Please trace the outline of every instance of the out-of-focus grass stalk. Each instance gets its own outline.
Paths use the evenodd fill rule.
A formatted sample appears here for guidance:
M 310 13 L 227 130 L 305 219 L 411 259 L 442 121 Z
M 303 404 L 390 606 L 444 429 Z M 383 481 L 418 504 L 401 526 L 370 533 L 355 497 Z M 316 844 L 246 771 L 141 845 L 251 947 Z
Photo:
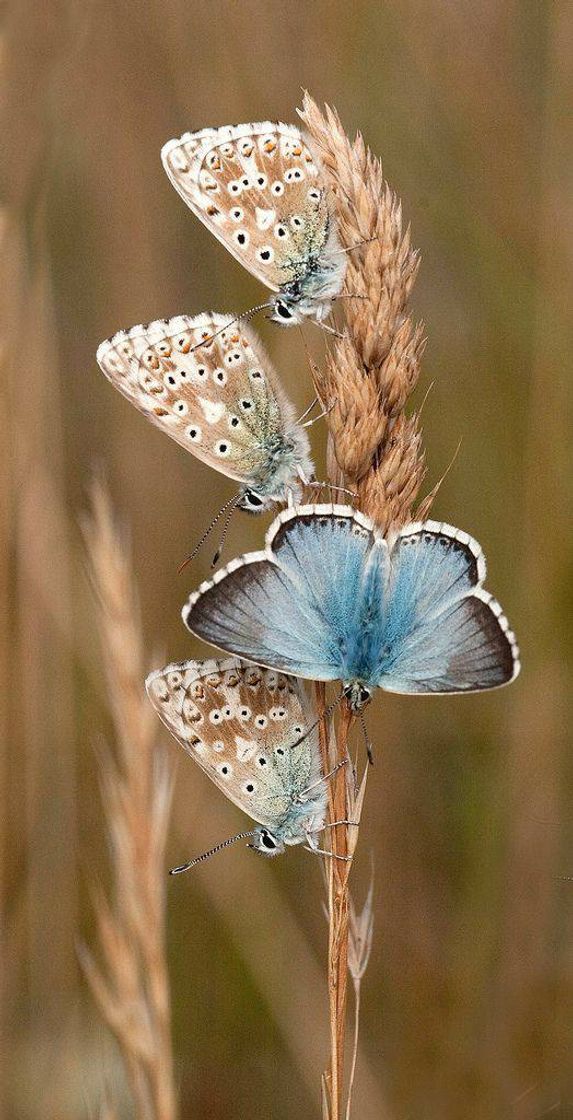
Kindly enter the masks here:
M 403 232 L 400 203 L 384 180 L 380 162 L 372 155 L 359 134 L 353 142 L 347 138 L 337 113 L 327 106 L 323 114 L 306 94 L 301 115 L 322 162 L 333 195 L 342 244 L 349 250 L 345 293 L 357 297 L 343 300 L 345 331 L 328 356 L 323 370 L 315 370 L 316 390 L 328 410 L 326 419 L 329 430 L 331 479 L 338 484 L 340 475 L 357 491 L 356 505 L 386 533 L 412 519 L 412 511 L 425 471 L 418 418 L 405 415 L 405 405 L 417 382 L 424 343 L 421 327 L 413 324 L 406 307 L 417 272 L 418 256 L 410 247 L 409 231 Z M 345 862 L 357 844 L 357 827 L 332 828 L 332 858 L 329 870 L 329 959 L 328 964 L 331 1048 L 330 1068 L 323 1081 L 323 1111 L 328 1120 L 340 1120 L 343 1100 L 350 901 L 348 886 L 350 863 Z M 346 767 L 339 770 L 331 783 L 330 820 L 359 820 L 361 805 L 355 803 Z M 324 760 L 330 767 L 348 757 L 348 737 L 354 716 L 344 700 L 339 715 L 336 751 Z M 317 686 L 318 710 L 324 712 L 324 691 Z M 417 511 L 423 517 L 430 504 L 427 499 Z
M 349 927 L 348 966 L 353 982 L 355 998 L 355 1007 L 353 1049 L 348 1091 L 346 1114 L 346 1120 L 350 1118 L 351 1104 L 358 1050 L 360 1014 L 360 1004 L 361 982 L 367 967 L 371 951 L 373 934 L 373 881 L 372 879 L 362 911 L 357 912 L 351 897 L 349 909 Z
M 146 670 L 135 581 L 129 551 L 114 522 L 109 498 L 101 483 L 92 488 L 92 510 L 83 527 L 96 599 L 103 658 L 116 741 L 116 752 L 102 751 L 100 757 L 104 809 L 109 833 L 112 867 L 113 897 L 109 903 L 100 890 L 95 895 L 101 966 L 84 945 L 80 949 L 81 963 L 100 1012 L 112 1030 L 120 1046 L 135 1105 L 137 1120 L 173 1120 L 177 1115 L 170 1033 L 170 1000 L 165 955 L 164 913 L 165 909 L 165 843 L 173 784 L 166 758 L 156 740 L 156 722 L 143 687 Z

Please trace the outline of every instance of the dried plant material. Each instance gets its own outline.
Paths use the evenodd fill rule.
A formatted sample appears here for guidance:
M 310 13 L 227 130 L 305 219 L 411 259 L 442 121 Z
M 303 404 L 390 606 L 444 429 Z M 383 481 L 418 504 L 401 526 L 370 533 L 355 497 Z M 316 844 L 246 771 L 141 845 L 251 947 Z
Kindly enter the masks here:
M 110 840 L 114 898 L 110 904 L 101 892 L 96 892 L 95 903 L 101 966 L 85 946 L 80 947 L 80 961 L 99 1011 L 116 1036 L 122 1054 L 138 1120 L 174 1120 L 177 1114 L 170 1035 L 170 1001 L 165 956 L 164 913 L 165 845 L 173 783 L 168 764 L 156 740 L 156 722 L 144 690 L 145 667 L 137 596 L 129 553 L 114 524 L 108 494 L 101 485 L 93 485 L 92 511 L 83 528 L 98 607 L 98 621 L 117 746 L 117 757 L 104 750 L 100 755 L 103 802 Z
M 386 532 L 411 520 L 413 505 L 425 472 L 416 419 L 405 420 L 404 409 L 418 379 L 424 344 L 422 325 L 414 326 L 408 314 L 408 300 L 418 271 L 419 255 L 411 248 L 409 230 L 403 231 L 401 204 L 384 180 L 380 161 L 370 152 L 359 133 L 353 142 L 346 136 L 337 113 L 327 105 L 323 114 L 307 93 L 301 114 L 324 167 L 333 194 L 342 244 L 348 251 L 345 297 L 342 301 L 346 326 L 345 337 L 336 342 L 324 376 L 331 395 L 340 399 L 328 419 L 337 464 L 350 480 L 360 480 L 357 505 Z M 370 402 L 371 408 L 362 410 L 364 402 Z
M 362 912 L 358 913 L 350 896 L 349 903 L 349 926 L 348 967 L 353 981 L 355 997 L 355 1009 L 353 1051 L 348 1092 L 346 1114 L 346 1120 L 350 1117 L 352 1094 L 355 1076 L 358 1046 L 360 1015 L 360 1002 L 361 982 L 368 964 L 372 946 L 374 917 L 373 912 L 373 874 Z
M 426 470 L 417 417 L 405 415 L 406 404 L 417 383 L 424 346 L 423 327 L 412 323 L 407 305 L 419 264 L 418 254 L 411 248 L 409 230 L 403 231 L 401 205 L 384 180 L 380 161 L 371 154 L 360 135 L 352 142 L 345 134 L 337 113 L 327 106 L 323 114 L 309 95 L 305 95 L 301 115 L 326 173 L 332 193 L 341 241 L 347 253 L 346 291 L 341 301 L 346 327 L 344 335 L 336 341 L 323 370 L 313 370 L 316 390 L 328 411 L 326 419 L 329 431 L 327 460 L 331 482 L 349 484 L 356 492 L 355 504 L 387 534 L 408 522 Z M 331 1051 L 330 1067 L 323 1079 L 323 1113 L 331 1120 L 340 1120 L 342 1110 L 347 972 L 350 967 L 357 999 L 350 1092 L 354 1076 L 358 1036 L 360 979 L 366 965 L 372 938 L 371 891 L 360 918 L 349 904 L 348 879 L 359 830 L 350 825 L 332 828 L 332 859 L 328 861 L 329 960 L 328 965 Z M 329 821 L 359 820 L 365 791 L 366 773 L 358 790 L 344 769 L 337 772 L 331 782 Z M 354 716 L 343 701 L 335 741 L 322 729 L 323 762 L 331 769 L 348 756 L 348 737 Z M 318 712 L 325 712 L 324 686 L 316 685 Z
M 348 480 L 359 479 L 366 463 L 368 468 L 387 431 L 388 418 L 382 408 L 380 390 L 373 379 L 365 377 L 350 339 L 346 336 L 338 343 L 336 356 L 328 354 L 324 370 L 315 369 L 315 386 L 327 412 L 325 417 L 327 425 L 333 436 L 333 449 L 337 464 Z M 370 417 L 370 423 L 365 424 L 365 417 Z

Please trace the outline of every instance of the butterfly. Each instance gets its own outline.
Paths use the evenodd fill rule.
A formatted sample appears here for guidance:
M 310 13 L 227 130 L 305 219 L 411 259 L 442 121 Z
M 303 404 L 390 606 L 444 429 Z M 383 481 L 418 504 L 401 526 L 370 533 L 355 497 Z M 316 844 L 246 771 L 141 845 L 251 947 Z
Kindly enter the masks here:
M 251 837 L 250 847 L 269 858 L 283 852 L 286 846 L 303 843 L 317 852 L 316 837 L 325 825 L 327 791 L 313 711 L 302 683 L 292 677 L 231 658 L 224 660 L 186 661 L 152 672 L 145 683 L 151 703 L 170 732 L 213 782 L 233 802 L 259 824 L 255 829 L 243 832 L 172 872 L 185 870 L 236 840 Z
M 170 141 L 162 148 L 162 159 L 167 175 L 182 198 L 226 248 L 276 295 L 270 304 L 272 320 L 288 325 L 310 318 L 321 322 L 331 310 L 332 301 L 341 293 L 346 269 L 346 259 L 338 237 L 336 225 L 321 170 L 298 127 L 268 122 L 209 128 Z
M 377 686 L 392 692 L 417 694 L 470 692 L 497 687 L 513 680 L 519 671 L 519 651 L 500 604 L 483 587 L 486 571 L 484 555 L 478 543 L 466 533 L 448 525 L 432 521 L 411 524 L 386 540 L 370 520 L 347 505 L 311 505 L 280 513 L 267 532 L 265 549 L 235 559 L 192 594 L 182 613 L 185 624 L 195 634 L 221 648 L 261 664 L 308 679 L 343 681 L 351 708 L 356 711 L 368 701 Z
M 141 325 L 119 332 L 98 347 L 97 361 L 110 382 L 157 426 L 201 460 L 241 484 L 240 495 L 232 504 L 255 514 L 301 495 L 301 484 L 314 474 L 307 435 L 295 418 L 294 408 L 285 394 L 271 364 L 254 333 L 228 316 L 212 313 L 194 317 L 182 316 Z

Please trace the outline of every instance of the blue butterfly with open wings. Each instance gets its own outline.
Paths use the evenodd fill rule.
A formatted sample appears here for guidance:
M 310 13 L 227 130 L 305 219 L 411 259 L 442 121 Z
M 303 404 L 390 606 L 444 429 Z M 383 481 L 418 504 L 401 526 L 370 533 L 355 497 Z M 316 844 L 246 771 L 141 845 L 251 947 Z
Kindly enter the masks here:
M 190 631 L 220 648 L 257 663 L 311 680 L 342 680 L 352 710 L 357 711 L 369 701 L 376 686 L 395 693 L 424 694 L 480 691 L 505 685 L 516 677 L 520 669 L 518 644 L 500 605 L 483 587 L 487 567 L 481 547 L 470 535 L 449 525 L 432 521 L 413 523 L 386 539 L 368 518 L 347 505 L 310 505 L 283 511 L 271 524 L 264 549 L 235 559 L 192 594 L 181 614 Z

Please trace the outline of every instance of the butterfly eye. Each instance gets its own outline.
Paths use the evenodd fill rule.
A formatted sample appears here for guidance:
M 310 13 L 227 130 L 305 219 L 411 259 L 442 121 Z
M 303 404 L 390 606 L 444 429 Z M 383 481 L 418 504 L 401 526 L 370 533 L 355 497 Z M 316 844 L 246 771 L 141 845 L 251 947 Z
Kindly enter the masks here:
M 191 441 L 197 443 L 201 441 L 202 433 L 199 427 L 195 426 L 188 429 L 188 435 Z
M 271 188 L 272 193 L 278 196 L 283 194 L 285 189 L 283 183 L 279 181 L 275 181 L 272 185 Z
M 263 829 L 260 834 L 261 843 L 266 849 L 271 850 L 276 850 L 277 845 L 274 839 L 271 835 L 267 830 Z
M 213 374 L 213 380 L 219 384 L 224 385 L 227 379 L 224 370 L 220 369 L 216 369 Z
M 276 238 L 281 239 L 288 237 L 288 231 L 286 227 L 282 224 L 278 224 L 275 228 L 274 233 Z
M 257 255 L 260 260 L 264 262 L 269 262 L 273 260 L 274 256 L 274 251 L 271 246 L 264 245 L 258 250 Z
M 286 321 L 292 320 L 293 316 L 290 310 L 286 304 L 281 300 L 277 300 L 275 303 L 275 310 L 277 315 L 282 319 Z
M 242 247 L 248 246 L 249 240 L 249 234 L 244 230 L 240 230 L 235 233 L 234 238 L 238 245 Z
M 223 777 L 227 778 L 232 776 L 232 766 L 228 763 L 222 763 L 217 766 L 218 771 Z
M 248 794 L 253 794 L 256 790 L 255 784 L 251 782 L 247 782 L 243 787 L 244 792 Z
M 262 728 L 266 728 L 268 722 L 265 716 L 261 715 L 256 718 L 255 723 L 257 727 Z
M 226 441 L 221 441 L 215 445 L 215 453 L 220 457 L 227 457 L 230 452 L 230 446 Z
M 222 713 L 217 709 L 212 710 L 209 715 L 209 720 L 213 725 L 217 725 L 221 722 L 222 718 Z
M 228 185 L 228 191 L 231 195 L 238 196 L 241 192 L 241 183 L 237 180 L 231 180 Z

